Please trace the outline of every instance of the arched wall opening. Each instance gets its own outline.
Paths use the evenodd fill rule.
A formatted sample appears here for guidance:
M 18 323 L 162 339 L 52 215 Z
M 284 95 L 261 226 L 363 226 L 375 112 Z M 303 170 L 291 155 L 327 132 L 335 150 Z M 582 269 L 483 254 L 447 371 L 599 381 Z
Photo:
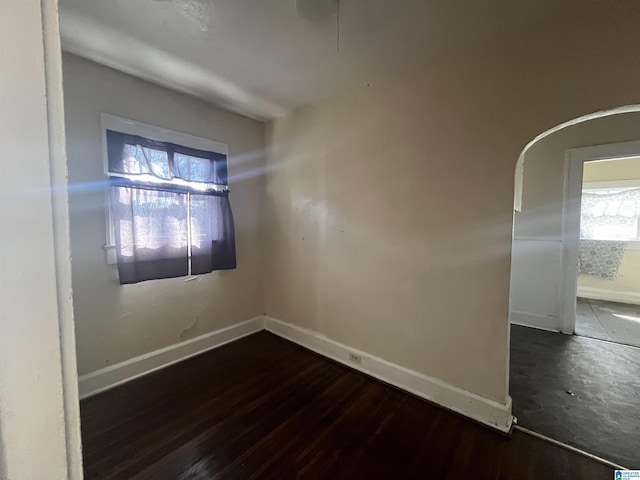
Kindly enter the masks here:
M 640 140 L 640 105 L 630 105 L 597 112 L 565 122 L 539 135 L 524 148 L 517 162 L 515 178 L 514 219 L 510 291 L 510 322 L 548 330 L 572 334 L 574 318 L 570 318 L 572 310 L 566 295 L 567 284 L 572 285 L 565 271 L 565 264 L 570 256 L 566 234 L 567 206 L 568 152 L 572 149 Z

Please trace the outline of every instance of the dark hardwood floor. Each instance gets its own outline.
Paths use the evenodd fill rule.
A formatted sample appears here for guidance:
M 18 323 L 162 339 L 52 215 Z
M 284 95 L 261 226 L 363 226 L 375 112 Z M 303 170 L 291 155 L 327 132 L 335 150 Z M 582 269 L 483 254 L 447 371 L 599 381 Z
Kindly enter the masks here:
M 134 479 L 367 479 L 613 479 L 612 468 L 516 430 L 510 438 L 330 361 L 266 332 L 260 332 L 82 401 L 81 408 L 85 478 Z

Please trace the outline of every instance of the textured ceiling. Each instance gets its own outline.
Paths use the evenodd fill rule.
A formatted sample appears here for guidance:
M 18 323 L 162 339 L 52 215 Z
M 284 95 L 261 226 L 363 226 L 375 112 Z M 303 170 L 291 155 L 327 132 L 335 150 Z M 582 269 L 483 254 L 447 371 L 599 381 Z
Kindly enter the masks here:
M 337 9 L 324 19 L 310 21 L 299 14 L 294 0 L 60 0 L 60 18 L 63 49 L 147 80 L 194 95 L 234 111 L 259 119 L 278 117 L 299 106 L 314 103 L 343 91 L 384 76 L 396 69 L 508 28 L 552 0 L 340 0 L 338 23 Z

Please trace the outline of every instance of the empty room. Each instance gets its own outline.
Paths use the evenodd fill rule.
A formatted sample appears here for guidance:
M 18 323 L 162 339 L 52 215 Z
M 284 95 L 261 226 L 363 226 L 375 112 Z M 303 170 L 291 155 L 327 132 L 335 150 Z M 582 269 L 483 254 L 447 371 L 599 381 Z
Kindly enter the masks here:
M 10 480 L 71 479 L 465 479 L 629 478 L 640 466 L 636 438 L 639 356 L 636 309 L 633 260 L 638 238 L 637 176 L 618 177 L 598 165 L 640 158 L 640 4 L 619 0 L 441 2 L 418 0 L 117 0 L 0 0 L 0 143 L 4 146 L 2 284 L 0 327 L 0 478 Z M 622 197 L 636 203 L 619 214 L 597 202 L 620 203 Z M 609 254 L 597 262 L 586 257 L 604 244 Z

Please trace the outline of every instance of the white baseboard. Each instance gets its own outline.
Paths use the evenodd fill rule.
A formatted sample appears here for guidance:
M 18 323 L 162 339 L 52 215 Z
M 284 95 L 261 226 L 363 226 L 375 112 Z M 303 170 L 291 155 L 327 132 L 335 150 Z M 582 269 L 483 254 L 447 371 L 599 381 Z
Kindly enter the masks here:
M 309 349 L 324 356 L 367 374 L 384 382 L 390 384 L 503 432 L 509 432 L 514 419 L 511 414 L 511 401 L 509 397 L 506 405 L 493 401 L 451 385 L 439 380 L 405 368 L 369 354 L 349 347 L 326 337 L 316 332 L 266 316 L 265 321 L 265 329 L 275 334 Z M 361 356 L 361 364 L 355 363 L 349 360 L 350 353 Z
M 366 374 L 501 431 L 508 432 L 512 426 L 511 399 L 504 405 L 419 373 L 334 341 L 316 332 L 266 316 L 261 316 L 226 328 L 119 363 L 79 377 L 79 397 L 83 399 L 204 352 L 265 329 L 277 335 Z M 361 356 L 361 364 L 355 363 L 349 360 L 350 352 Z
M 577 296 L 583 298 L 623 303 L 640 305 L 640 292 L 618 291 L 588 287 L 584 287 L 578 286 Z
M 530 327 L 553 332 L 560 332 L 559 325 L 559 319 L 555 316 L 549 316 L 517 311 L 510 311 L 510 323 L 522 326 Z
M 148 353 L 140 356 L 96 371 L 79 377 L 79 395 L 80 399 L 86 398 L 157 370 L 199 354 L 211 349 L 260 331 L 264 329 L 264 317 L 260 316 L 249 320 L 173 345 Z

